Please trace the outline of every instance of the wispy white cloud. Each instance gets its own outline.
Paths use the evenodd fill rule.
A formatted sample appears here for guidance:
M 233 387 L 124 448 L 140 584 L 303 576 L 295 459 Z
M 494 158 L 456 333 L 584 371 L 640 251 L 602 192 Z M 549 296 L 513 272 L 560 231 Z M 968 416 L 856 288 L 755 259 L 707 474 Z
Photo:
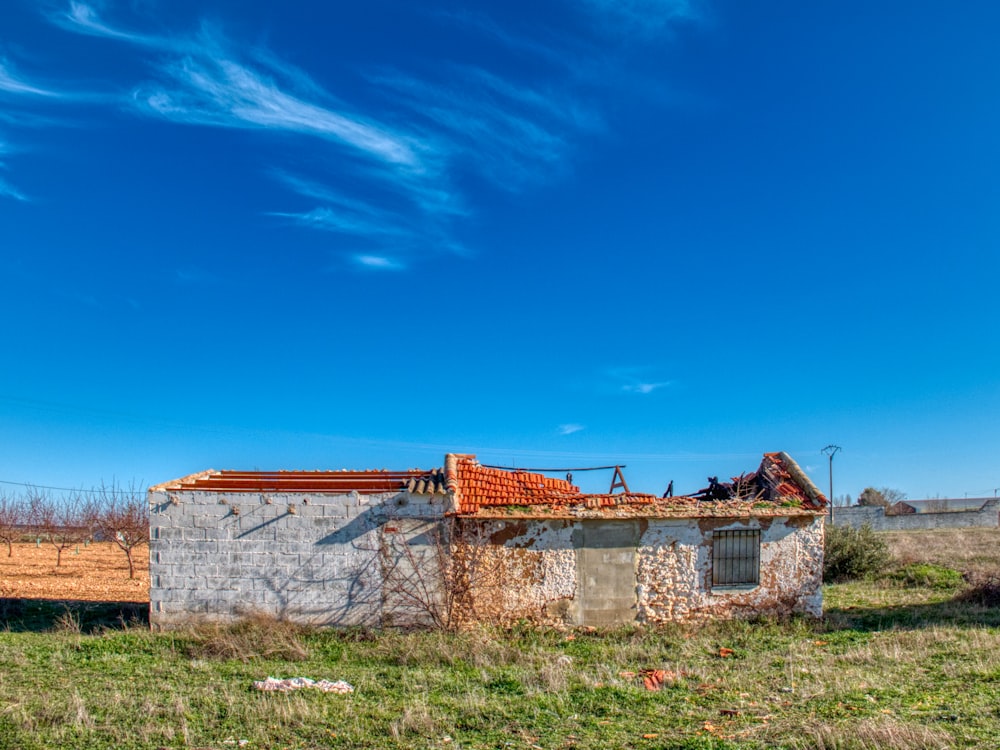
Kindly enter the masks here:
M 359 174 L 366 176 L 373 182 L 378 183 L 382 188 L 410 201 L 423 213 L 446 222 L 457 218 L 468 217 L 471 213 L 462 194 L 453 187 L 448 167 L 441 158 L 442 163 L 435 169 L 425 174 L 418 174 L 403 170 L 392 170 L 386 165 L 370 163 L 359 170 Z
M 20 201 L 27 201 L 28 199 L 26 195 L 11 184 L 2 177 L 0 177 L 0 197 L 5 197 Z
M 356 254 L 353 259 L 357 265 L 371 270 L 388 271 L 398 271 L 403 270 L 407 267 L 399 260 L 384 256 L 363 254 Z
M 92 5 L 72 1 L 68 11 L 54 18 L 64 28 L 81 33 L 115 39 L 177 56 L 160 64 L 160 70 L 170 82 L 136 89 L 133 96 L 136 106 L 142 111 L 178 122 L 222 127 L 275 129 L 313 135 L 344 144 L 372 158 L 418 170 L 422 168 L 418 143 L 393 132 L 387 127 L 347 109 L 337 111 L 284 90 L 274 76 L 290 78 L 318 98 L 323 94 L 304 74 L 267 53 L 258 50 L 252 55 L 263 69 L 259 70 L 235 58 L 224 38 L 206 25 L 197 36 L 174 38 L 143 34 L 121 29 L 103 21 Z
M 558 425 L 558 430 L 559 434 L 564 436 L 579 432 L 585 429 L 585 426 L 577 423 L 569 423 L 565 424 Z
M 234 44 L 219 28 L 206 24 L 187 33 L 146 33 L 108 19 L 99 12 L 103 3 L 71 0 L 62 12 L 49 17 L 64 30 L 132 45 L 144 52 L 154 73 L 147 82 L 135 81 L 129 103 L 139 113 L 178 124 L 265 131 L 318 139 L 333 146 L 308 171 L 323 176 L 306 178 L 277 170 L 273 174 L 284 186 L 310 202 L 270 213 L 295 225 L 359 238 L 370 252 L 339 250 L 361 267 L 396 271 L 422 251 L 470 254 L 459 238 L 458 222 L 473 216 L 462 187 L 470 175 L 511 191 L 564 175 L 583 138 L 608 127 L 582 91 L 588 88 L 566 60 L 590 59 L 580 49 L 597 49 L 593 40 L 557 32 L 520 33 L 479 14 L 447 14 L 443 17 L 466 24 L 510 52 L 533 57 L 539 76 L 500 75 L 482 66 L 441 63 L 425 67 L 422 73 L 389 69 L 367 75 L 370 91 L 383 95 L 382 107 L 344 100 L 271 50 Z M 648 28 L 693 16 L 692 0 L 584 0 L 590 12 Z M 0 66 L 0 91 L 27 86 L 25 93 L 39 95 L 46 90 L 21 80 Z M 631 385 L 644 394 L 664 383 L 644 380 Z
M 327 203 L 335 204 L 346 208 L 360 212 L 372 210 L 370 205 L 359 200 L 346 196 L 341 192 L 319 182 L 296 175 L 282 169 L 273 169 L 270 173 L 272 177 L 299 195 Z
M 21 201 L 27 201 L 27 196 L 22 192 L 16 188 L 7 180 L 0 176 L 0 197 L 8 198 Z M 11 152 L 11 148 L 6 141 L 0 139 L 0 158 Z M 0 169 L 6 169 L 6 164 L 0 159 Z
M 703 15 L 696 0 L 584 0 L 583 4 L 594 14 L 597 24 L 602 28 L 609 31 L 618 30 L 640 35 L 658 34 L 668 27 L 679 22 L 688 22 L 702 20 Z
M 535 36 L 541 31 L 535 26 L 530 33 L 518 33 L 499 25 L 491 18 L 481 13 L 464 10 L 439 12 L 437 16 L 456 23 L 467 29 L 473 30 L 496 42 L 519 55 L 528 54 L 548 64 L 562 68 L 574 74 L 579 68 L 580 62 L 596 52 L 579 39 L 560 33 L 547 32 L 544 41 Z
M 399 73 L 385 72 L 370 79 L 384 92 L 391 92 L 394 104 L 406 106 L 410 117 L 437 132 L 453 153 L 463 156 L 482 174 L 499 186 L 515 189 L 548 176 L 565 161 L 571 150 L 573 140 L 581 131 L 598 129 L 601 125 L 600 118 L 562 91 L 547 91 L 527 85 L 519 85 L 480 68 L 465 66 L 450 66 L 443 71 L 448 83 L 426 80 Z
M 272 175 L 294 192 L 322 203 L 290 211 L 270 212 L 299 226 L 352 235 L 375 243 L 432 244 L 437 251 L 462 252 L 461 245 L 453 238 L 449 222 L 467 213 L 461 196 L 452 188 L 448 162 L 451 150 L 443 138 L 398 127 L 338 100 L 304 72 L 264 48 L 239 49 L 220 30 L 204 24 L 196 34 L 159 36 L 126 30 L 102 18 L 93 5 L 74 0 L 67 11 L 54 19 L 61 27 L 80 33 L 126 42 L 155 53 L 156 80 L 135 86 L 130 104 L 142 114 L 182 124 L 279 132 L 322 139 L 335 146 L 342 157 L 334 173 L 321 180 L 305 179 L 276 169 Z M 372 199 L 360 200 L 324 184 L 342 177 L 351 173 Z M 365 267 L 381 267 L 378 260 L 391 255 L 375 253 L 358 262 Z
M 86 35 L 116 39 L 133 43 L 149 44 L 158 43 L 157 37 L 148 36 L 115 28 L 102 20 L 97 10 L 90 4 L 71 0 L 66 10 L 51 15 L 52 21 L 62 28 Z
M 0 91 L 21 95 L 47 97 L 57 97 L 57 93 L 40 87 L 27 81 L 22 77 L 18 76 L 12 69 L 10 63 L 6 59 L 0 58 Z
M 617 382 L 617 387 L 620 392 L 647 395 L 671 385 L 671 381 L 655 378 L 654 368 L 646 367 L 626 367 L 611 369 L 608 373 L 612 380 Z
M 339 162 L 333 182 L 349 173 L 362 182 L 366 194 L 378 193 L 371 201 L 351 198 L 319 181 L 309 180 L 275 169 L 274 176 L 292 191 L 323 203 L 296 210 L 270 212 L 301 226 L 363 237 L 374 243 L 407 239 L 409 245 L 433 245 L 435 250 L 457 253 L 465 251 L 452 235 L 451 220 L 468 214 L 462 198 L 452 186 L 449 161 L 453 151 L 447 139 L 426 131 L 421 133 L 399 128 L 338 100 L 299 69 L 265 49 L 238 50 L 218 29 L 205 25 L 195 35 L 163 37 L 124 30 L 102 19 L 92 5 L 76 1 L 56 20 L 62 27 L 78 32 L 127 42 L 156 53 L 157 80 L 134 88 L 131 105 L 143 114 L 182 124 L 225 128 L 258 129 L 320 138 L 337 146 L 348 160 Z
M 319 207 L 307 212 L 290 214 L 274 212 L 273 215 L 296 218 L 304 224 L 322 228 L 336 227 L 342 225 L 368 226 L 371 230 L 381 234 L 412 234 L 412 227 L 405 226 L 411 219 L 402 213 L 388 208 L 386 201 L 375 203 L 346 195 L 341 191 L 311 179 L 307 179 L 280 169 L 270 171 L 273 177 L 298 195 L 328 204 L 324 207 Z
M 656 390 L 669 385 L 669 382 L 656 382 L 654 383 L 640 382 L 638 383 L 622 385 L 622 390 L 628 392 L 640 394 L 648 394 L 653 392 Z
M 216 59 L 207 54 L 200 59 L 188 57 L 164 65 L 163 70 L 174 82 L 175 86 L 153 86 L 137 90 L 134 95 L 137 106 L 145 112 L 183 123 L 242 128 L 263 128 L 295 132 L 325 138 L 354 149 L 371 158 L 420 171 L 424 168 L 419 153 L 419 144 L 357 114 L 337 112 L 283 91 L 272 78 L 232 60 Z
M 391 223 L 368 220 L 358 215 L 343 211 L 336 211 L 328 207 L 318 207 L 302 213 L 272 212 L 268 215 L 290 219 L 300 226 L 368 237 L 410 237 L 413 233 L 400 226 Z
M 354 235 L 382 245 L 396 255 L 403 250 L 410 253 L 427 252 L 427 245 L 432 245 L 434 252 L 467 256 L 467 250 L 452 237 L 450 225 L 453 219 L 467 214 L 460 206 L 460 201 L 450 191 L 433 186 L 435 182 L 399 175 L 393 180 L 391 174 L 369 172 L 370 182 L 383 187 L 366 200 L 348 196 L 339 190 L 318 182 L 278 169 L 271 171 L 272 176 L 292 191 L 304 197 L 328 204 L 297 212 L 270 212 L 272 216 L 284 217 L 303 227 Z
M 30 82 L 15 72 L 10 62 L 5 58 L 0 58 L 0 94 L 12 95 L 2 98 L 6 99 L 37 98 L 55 98 L 55 93 Z M 24 126 L 41 119 L 24 113 L 20 107 L 5 106 L 0 113 L 0 121 L 15 126 Z M 0 197 L 25 202 L 29 200 L 27 195 L 4 177 L 0 175 Z M 0 139 L 0 158 L 13 153 L 13 148 L 6 140 Z M 0 169 L 7 169 L 6 163 L 0 159 Z

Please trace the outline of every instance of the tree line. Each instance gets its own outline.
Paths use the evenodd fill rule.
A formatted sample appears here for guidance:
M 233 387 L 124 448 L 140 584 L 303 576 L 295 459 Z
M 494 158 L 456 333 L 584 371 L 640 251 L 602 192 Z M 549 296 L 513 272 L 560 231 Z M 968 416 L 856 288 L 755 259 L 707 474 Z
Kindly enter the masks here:
M 111 483 L 89 492 L 79 491 L 57 499 L 43 491 L 30 487 L 18 494 L 8 494 L 0 490 L 0 543 L 6 544 L 9 558 L 13 553 L 13 543 L 29 539 L 47 542 L 55 549 L 56 567 L 60 566 L 63 552 L 71 547 L 93 541 L 113 542 L 127 558 L 130 579 L 135 577 L 134 550 L 149 542 L 149 510 L 144 491 L 134 486 L 126 487 Z

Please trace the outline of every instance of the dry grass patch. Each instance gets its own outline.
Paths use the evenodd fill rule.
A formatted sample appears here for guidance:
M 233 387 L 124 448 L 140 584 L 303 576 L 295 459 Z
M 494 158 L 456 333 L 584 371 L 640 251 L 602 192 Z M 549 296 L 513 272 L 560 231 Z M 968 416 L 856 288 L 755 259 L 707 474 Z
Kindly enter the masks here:
M 959 570 L 968 575 L 983 574 L 996 574 L 1000 569 L 1000 529 L 989 529 L 972 528 L 968 529 L 943 529 L 923 531 L 888 532 L 883 534 L 893 556 L 901 566 L 916 563 L 929 563 Z
M 957 599 L 962 602 L 990 608 L 1000 607 L 1000 571 L 995 570 L 991 572 L 975 572 L 965 574 L 969 584 L 969 588 L 960 594 Z
M 234 623 L 205 623 L 194 626 L 185 633 L 188 642 L 186 653 L 193 658 L 231 659 L 246 662 L 261 660 L 302 661 L 309 657 L 309 652 L 302 638 L 311 630 L 300 625 L 266 616 L 252 616 Z
M 822 724 L 802 727 L 794 732 L 800 738 L 785 746 L 804 750 L 944 750 L 955 747 L 953 738 L 945 732 L 931 728 L 903 722 L 890 718 L 867 720 L 856 723 Z M 790 727 L 784 727 L 771 736 L 787 738 Z

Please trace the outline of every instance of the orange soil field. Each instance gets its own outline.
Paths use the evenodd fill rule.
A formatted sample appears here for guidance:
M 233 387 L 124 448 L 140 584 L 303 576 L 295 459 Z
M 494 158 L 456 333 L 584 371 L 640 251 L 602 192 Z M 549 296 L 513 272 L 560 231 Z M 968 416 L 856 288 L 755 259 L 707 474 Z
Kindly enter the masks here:
M 12 557 L 8 557 L 6 546 L 0 546 L 0 597 L 34 599 L 79 600 L 86 601 L 149 602 L 148 547 L 143 546 L 133 552 L 137 578 L 129 581 L 127 560 L 124 553 L 112 543 L 94 543 L 87 546 L 72 547 L 63 551 L 61 566 L 56 567 L 56 549 L 50 544 L 43 542 L 40 547 L 33 543 L 14 544 Z M 77 548 L 80 554 L 73 554 Z

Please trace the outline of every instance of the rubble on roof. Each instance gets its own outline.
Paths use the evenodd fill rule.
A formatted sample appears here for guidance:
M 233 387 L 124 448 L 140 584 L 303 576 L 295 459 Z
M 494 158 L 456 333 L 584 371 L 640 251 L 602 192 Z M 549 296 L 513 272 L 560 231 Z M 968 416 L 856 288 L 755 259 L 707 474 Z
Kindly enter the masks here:
M 662 498 L 651 494 L 628 492 L 617 494 L 584 493 L 569 481 L 530 471 L 500 469 L 483 466 L 470 454 L 448 454 L 444 471 L 446 489 L 454 496 L 456 514 L 496 517 L 512 515 L 550 517 L 669 517 L 753 515 L 787 515 L 791 512 L 821 512 L 826 505 L 826 499 L 785 452 L 766 453 L 756 471 L 733 478 L 732 482 L 721 483 L 712 477 L 709 487 L 691 495 Z
M 451 513 L 464 516 L 492 516 L 512 515 L 547 517 L 678 517 L 752 515 L 786 515 L 790 512 L 813 513 L 823 511 L 828 501 L 785 452 L 765 453 L 758 469 L 723 482 L 711 476 L 708 487 L 691 494 L 665 497 L 629 491 L 623 481 L 620 485 L 625 491 L 618 493 L 584 493 L 571 481 L 532 471 L 486 467 L 470 454 L 447 454 L 443 469 L 398 471 L 378 470 L 354 471 L 280 471 L 276 472 L 208 471 L 169 482 L 152 489 L 222 492 L 284 492 L 363 493 L 368 494 L 404 492 L 420 495 L 451 496 Z
M 797 503 L 806 508 L 819 510 L 826 506 L 826 498 L 805 475 L 795 461 L 784 452 L 765 453 L 759 469 L 748 474 L 744 473 L 728 482 L 719 482 L 717 477 L 709 477 L 707 487 L 690 495 L 700 501 L 748 501 L 778 503 Z

